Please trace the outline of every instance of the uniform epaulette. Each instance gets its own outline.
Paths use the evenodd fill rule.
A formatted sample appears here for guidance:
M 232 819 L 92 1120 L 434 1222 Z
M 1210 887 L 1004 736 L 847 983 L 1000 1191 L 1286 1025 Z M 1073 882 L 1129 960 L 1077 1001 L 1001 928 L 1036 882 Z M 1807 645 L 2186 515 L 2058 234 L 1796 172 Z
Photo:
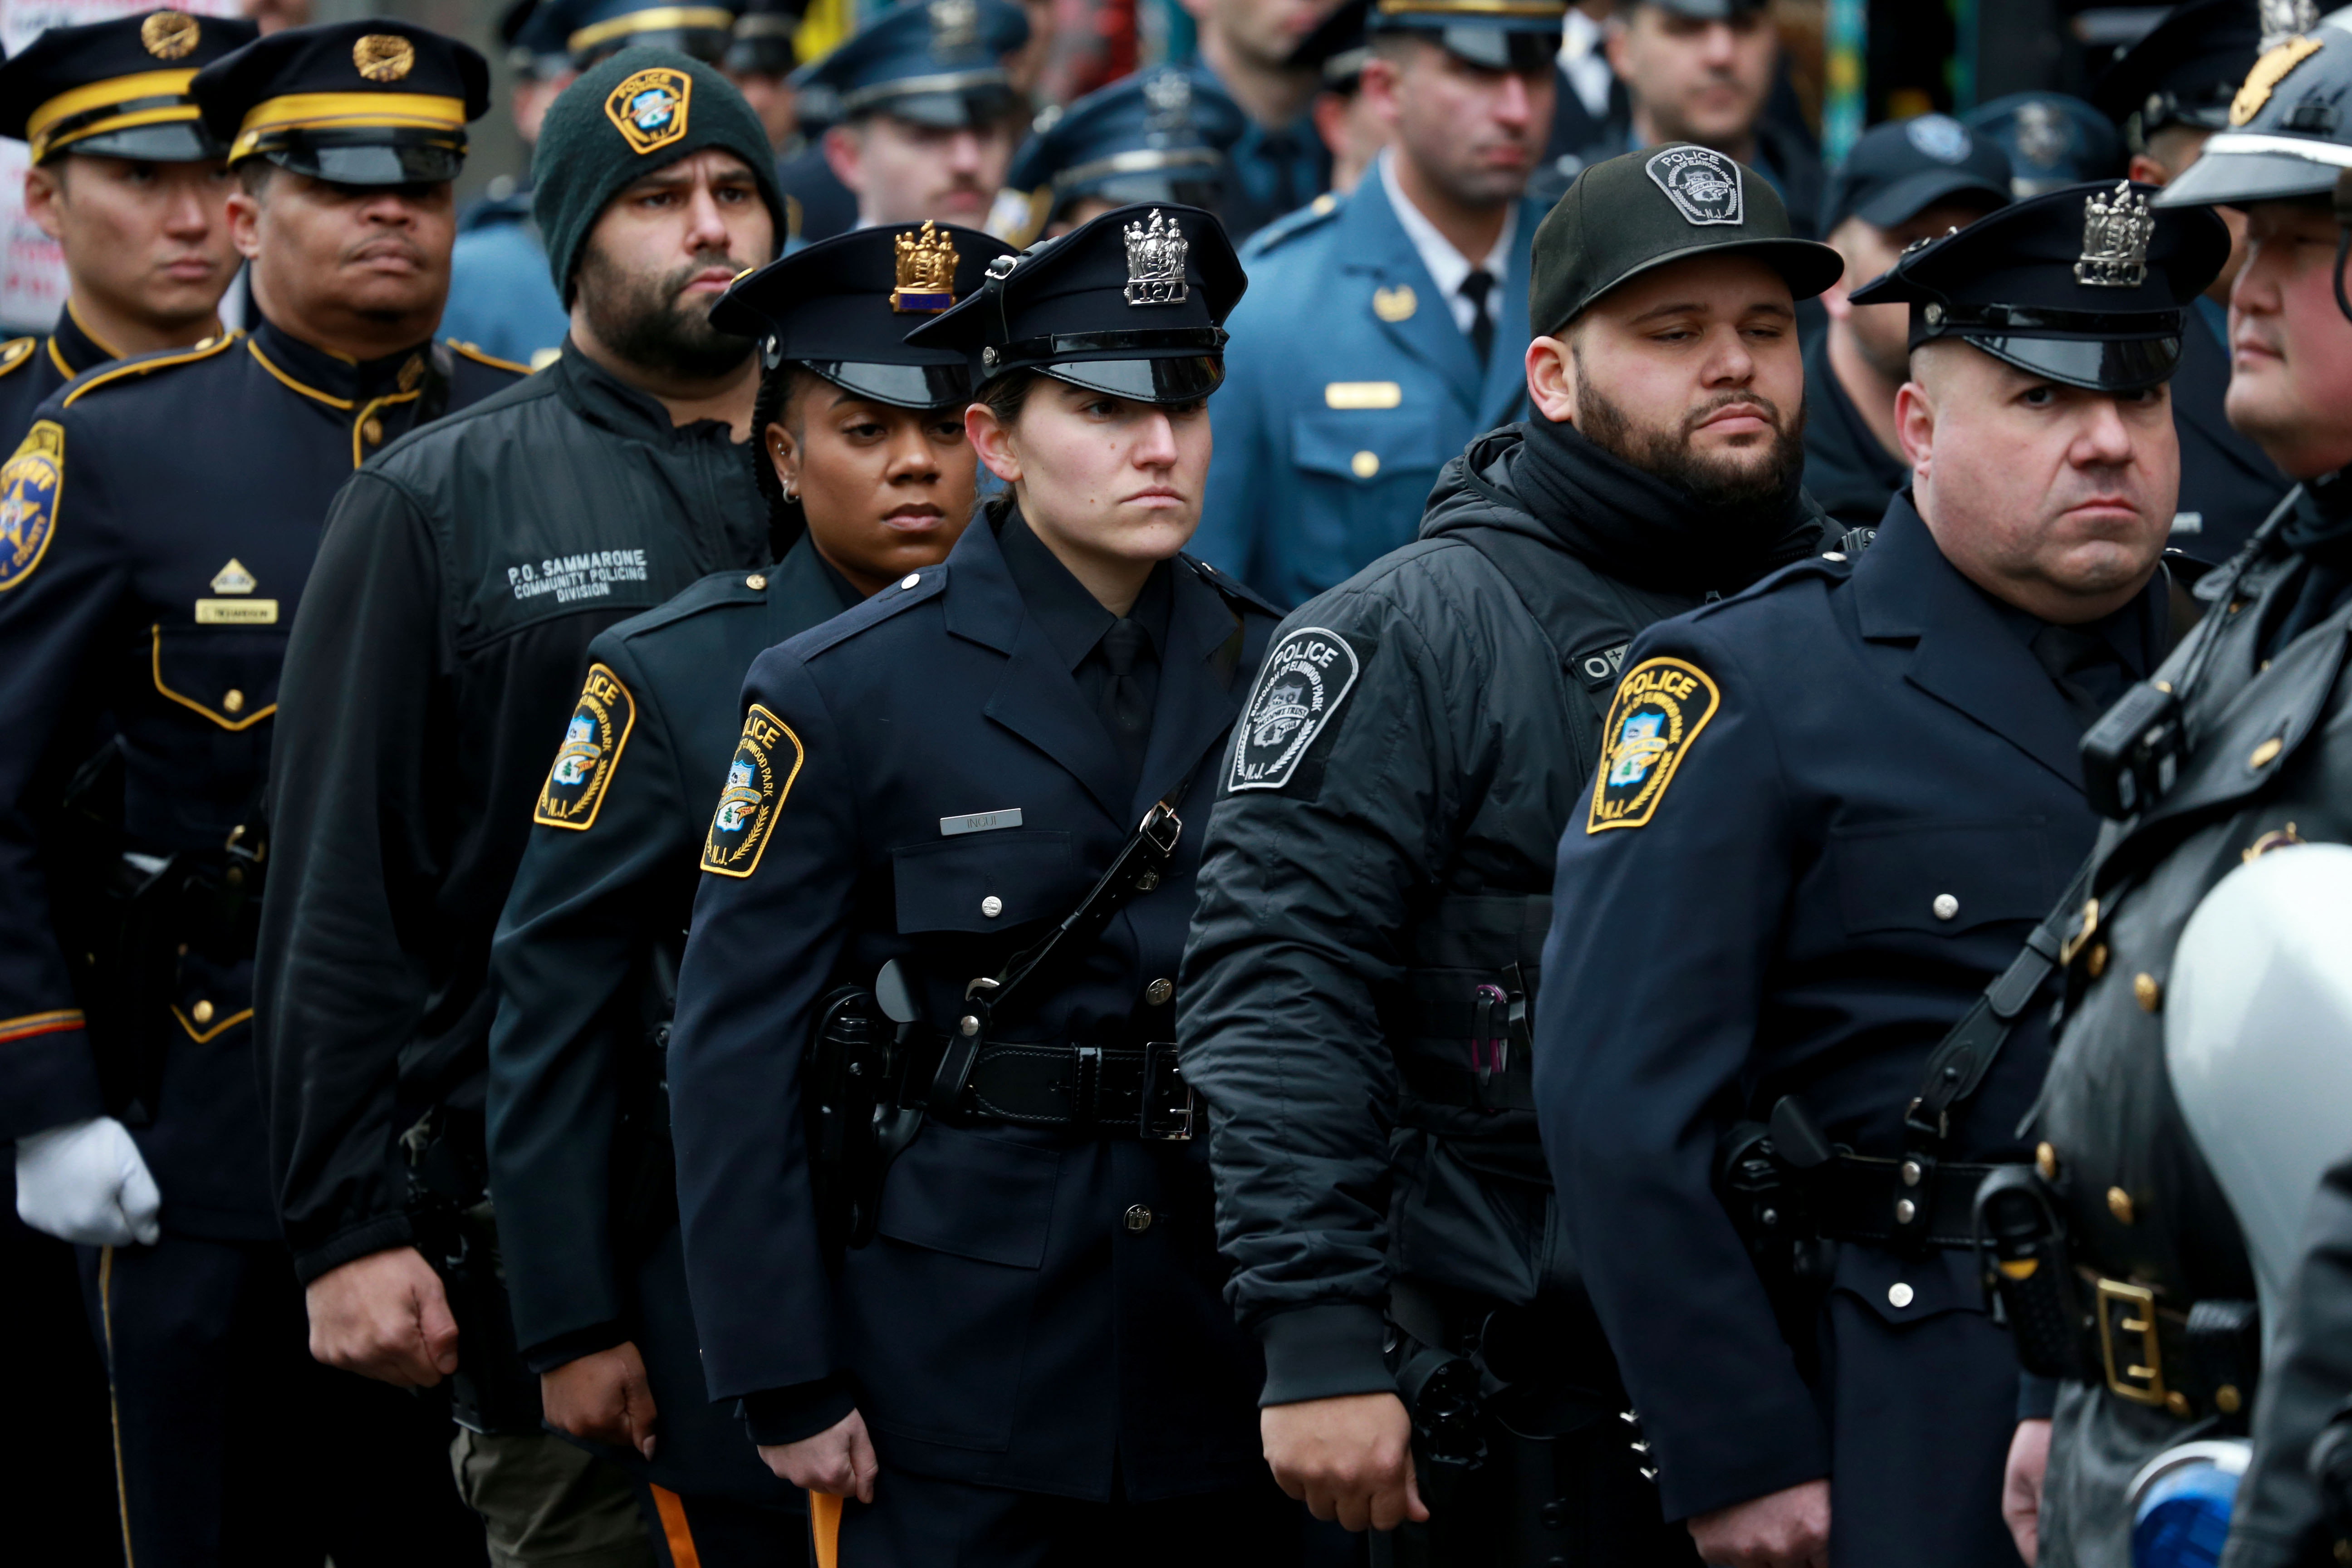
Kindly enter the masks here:
M 661 605 L 632 617 L 614 628 L 625 642 L 715 607 L 765 603 L 773 567 L 760 572 L 738 569 L 708 574 Z
M 533 374 L 530 366 L 489 354 L 472 342 L 445 338 L 444 342 L 456 353 L 483 364 L 519 375 L 528 375 Z
M 1211 587 L 1229 600 L 1239 600 L 1279 620 L 1285 613 L 1258 593 L 1239 580 L 1203 561 L 1184 553 L 1181 558 Z
M 792 639 L 799 654 L 804 658 L 821 653 L 911 606 L 937 596 L 946 586 L 949 568 L 943 563 L 911 574 L 830 620 Z
M 31 335 L 12 339 L 0 346 L 0 376 L 4 376 L 20 369 L 30 361 L 38 345 L 38 340 Z
M 1268 252 L 1299 235 L 1319 226 L 1337 214 L 1344 205 L 1344 197 L 1327 192 L 1304 207 L 1276 220 L 1255 233 L 1242 247 L 1239 255 L 1246 262 Z
M 159 351 L 149 354 L 129 357 L 89 373 L 65 395 L 61 406 L 70 407 L 77 400 L 100 388 L 133 378 L 142 378 L 152 372 L 195 363 L 219 355 L 243 338 L 242 331 L 229 331 L 206 339 L 188 349 Z

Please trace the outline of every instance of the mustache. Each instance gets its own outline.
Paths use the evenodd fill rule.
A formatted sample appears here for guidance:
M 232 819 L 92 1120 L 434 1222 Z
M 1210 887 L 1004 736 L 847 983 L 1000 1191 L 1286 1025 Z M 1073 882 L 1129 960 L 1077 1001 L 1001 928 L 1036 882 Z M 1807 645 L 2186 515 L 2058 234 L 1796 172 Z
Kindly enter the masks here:
M 1753 392 L 1731 392 L 1719 395 L 1708 402 L 1686 412 L 1683 424 L 1683 434 L 1686 440 L 1707 420 L 1725 408 L 1735 406 L 1754 408 L 1766 417 L 1779 434 L 1787 434 L 1787 421 L 1780 407 L 1770 399 Z
M 698 252 L 692 259 L 664 276 L 659 284 L 660 296 L 666 300 L 675 300 L 705 272 L 715 268 L 723 268 L 731 275 L 741 273 L 748 265 L 724 249 Z
M 412 238 L 403 234 L 392 233 L 373 236 L 343 252 L 341 260 L 348 263 L 388 256 L 397 256 L 421 267 L 425 263 L 425 249 Z

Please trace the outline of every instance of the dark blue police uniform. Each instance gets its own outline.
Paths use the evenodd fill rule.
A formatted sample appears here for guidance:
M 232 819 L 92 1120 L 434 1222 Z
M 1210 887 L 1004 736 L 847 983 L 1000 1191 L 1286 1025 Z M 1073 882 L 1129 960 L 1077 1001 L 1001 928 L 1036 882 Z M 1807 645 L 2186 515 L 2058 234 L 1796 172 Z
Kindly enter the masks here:
M 1013 157 L 989 226 L 1016 245 L 1026 245 L 1066 222 L 1071 209 L 1088 198 L 1110 206 L 1140 202 L 1175 203 L 1221 212 L 1235 180 L 1228 153 L 1250 122 L 1222 88 L 1178 67 L 1160 67 L 1122 79 L 1075 101 L 1057 116 L 1044 117 Z
M 1828 1477 L 1832 1564 L 1983 1564 L 2015 1561 L 1999 1503 L 2018 1384 L 2004 1337 L 1987 1314 L 1969 1244 L 1973 1188 L 1991 1163 L 2020 1157 L 2017 1128 L 2050 1059 L 2045 1006 L 2031 1005 L 1974 1092 L 1925 1143 L 1904 1122 L 1935 1047 L 2056 901 L 2095 835 L 2075 749 L 2085 724 L 2162 655 L 2166 594 L 2159 576 L 2126 605 L 2088 626 L 2053 627 L 1978 589 L 1947 560 L 1906 494 L 1896 498 L 1859 562 L 1807 562 L 1733 599 L 1651 628 L 1628 652 L 1587 814 L 1562 838 L 1537 1023 L 1536 1089 L 1545 1142 L 1594 1300 L 1640 1414 L 1669 1518 L 1690 1517 Z M 2170 374 L 2180 310 L 2218 268 L 2227 243 L 2217 225 L 2148 224 L 2141 192 L 2091 186 L 2050 193 L 1916 252 L 1856 300 L 1911 300 L 1913 343 L 1953 334 L 2051 382 L 2128 393 Z M 1805 1157 L 1799 1106 L 1826 1148 L 1806 1182 L 1735 1216 L 1717 1170 L 1740 1122 L 1772 1121 L 1776 1180 Z M 2126 209 L 2115 245 L 2084 250 L 2087 206 L 2116 199 Z M 2065 341 L 2004 335 L 2021 304 Z
M 911 574 L 863 605 L 761 656 L 745 683 L 743 732 L 702 851 L 705 875 L 683 965 L 670 1067 L 688 1269 L 712 1397 L 742 1399 L 756 1440 L 791 1443 L 862 1410 L 882 1464 L 872 1506 L 845 1505 L 842 1560 L 875 1563 L 1187 1561 L 1205 1530 L 1239 1563 L 1297 1562 L 1302 1516 L 1275 1491 L 1259 1458 L 1255 1406 L 1260 1360 L 1222 1301 L 1205 1151 L 1166 1045 L 1201 835 L 1185 830 L 1094 939 L 1078 938 L 1034 984 L 990 980 L 1079 905 L 1160 802 L 1182 814 L 1234 721 L 1275 617 L 1245 592 L 1184 556 L 1157 565 L 1127 618 L 1116 619 L 1054 558 L 1007 497 L 970 527 L 944 565 Z M 963 346 L 981 375 L 1031 368 L 1120 396 L 1182 404 L 1214 387 L 1220 319 L 1243 283 L 1229 246 L 1206 212 L 1118 208 L 1035 254 L 915 336 Z M 816 1198 L 803 1058 L 835 984 L 865 984 L 895 960 L 908 1016 L 888 1101 L 924 1111 L 919 1131 L 882 1178 L 871 1226 L 829 1268 Z

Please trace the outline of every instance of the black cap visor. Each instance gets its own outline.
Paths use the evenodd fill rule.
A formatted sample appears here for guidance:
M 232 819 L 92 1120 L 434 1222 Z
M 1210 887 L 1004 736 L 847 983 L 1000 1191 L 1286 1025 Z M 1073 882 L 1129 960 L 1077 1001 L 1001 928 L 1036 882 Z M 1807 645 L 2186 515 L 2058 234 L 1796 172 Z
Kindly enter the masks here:
M 572 51 L 570 57 L 573 68 L 583 72 L 598 62 L 625 48 L 647 47 L 673 50 L 710 64 L 717 64 L 726 57 L 733 40 L 730 29 L 711 27 L 667 27 L 625 34 L 601 39 L 585 48 Z
M 845 101 L 844 108 L 849 114 L 885 113 L 917 125 L 940 130 L 980 129 L 1006 121 L 1015 107 L 1015 98 L 999 72 L 980 74 L 994 78 L 960 86 L 927 88 L 916 81 L 908 82 L 908 91 L 873 91 Z
M 1108 174 L 1076 183 L 1057 192 L 1049 223 L 1058 219 L 1081 200 L 1098 199 L 1113 206 L 1153 203 L 1190 205 L 1215 210 L 1224 189 L 1218 172 L 1195 165 L 1188 168 Z
M 2129 392 L 2146 389 L 2169 381 L 2179 364 L 2182 340 L 2178 336 L 2138 338 L 2058 338 L 2004 335 L 1952 334 L 1948 338 L 1928 341 L 1963 341 L 2017 368 L 2069 385 L 2099 392 Z
M 1655 256 L 1631 268 L 1591 291 L 1561 320 L 1545 331 L 1557 332 L 1619 287 L 1651 271 L 1686 260 L 1750 255 L 1778 271 L 1788 285 L 1794 301 L 1816 298 L 1837 281 L 1843 272 L 1843 257 L 1827 245 L 1807 240 L 1770 238 L 1692 246 Z
M 53 163 L 61 156 L 68 154 L 98 155 L 143 163 L 195 163 L 226 158 L 228 149 L 207 135 L 198 121 L 187 121 L 136 126 L 101 133 L 52 146 L 43 163 Z
M 1963 197 L 1976 198 L 1973 204 L 1988 211 L 2007 204 L 2011 195 L 2006 184 L 1996 184 L 1965 169 L 1948 167 L 1921 171 L 1895 181 L 1878 193 L 1854 204 L 1845 212 L 1837 215 L 1829 226 L 1832 229 L 1847 216 L 1856 216 L 1882 230 L 1906 223 L 1934 205 Z
M 2200 156 L 2152 199 L 2154 206 L 2242 205 L 2264 200 L 2286 200 L 2332 195 L 2338 176 L 2352 162 L 2352 147 L 2305 138 L 2254 132 L 2220 132 L 2208 141 Z
M 1158 405 L 1179 405 L 1203 400 L 1221 386 L 1225 374 L 1222 353 L 1181 356 L 1097 361 L 1063 361 L 1009 367 L 1033 369 L 1070 384 L 1137 402 Z
M 786 363 L 798 364 L 827 381 L 864 398 L 899 408 L 924 410 L 963 406 L 972 399 L 968 366 L 963 363 L 906 364 L 845 361 L 795 360 Z
M 1494 71 L 1534 71 L 1549 66 L 1559 52 L 1561 25 L 1559 18 L 1500 17 L 1479 23 L 1443 21 L 1433 16 L 1408 16 L 1375 19 L 1374 33 L 1408 33 L 1425 37 L 1468 64 Z
M 392 128 L 341 131 L 297 131 L 270 134 L 255 146 L 253 153 L 289 171 L 340 185 L 374 187 L 439 184 L 455 180 L 464 165 L 466 141 L 462 134 Z

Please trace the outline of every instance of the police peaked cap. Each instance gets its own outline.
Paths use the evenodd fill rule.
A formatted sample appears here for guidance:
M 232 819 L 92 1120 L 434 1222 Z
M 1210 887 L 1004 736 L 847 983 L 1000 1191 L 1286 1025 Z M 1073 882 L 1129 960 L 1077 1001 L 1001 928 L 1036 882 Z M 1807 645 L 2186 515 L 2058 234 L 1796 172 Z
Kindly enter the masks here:
M 740 5 L 725 0 L 698 0 L 693 4 L 654 3 L 650 0 L 548 0 L 551 31 L 558 36 L 573 68 L 583 70 L 621 48 L 642 46 L 667 48 L 715 64 L 724 56 L 731 38 Z
M 947 129 L 992 122 L 1014 107 L 1014 94 L 1003 58 L 1027 45 L 1030 32 L 1025 14 L 1007 0 L 928 0 L 928 4 L 908 3 L 890 9 L 830 53 L 795 73 L 793 80 L 825 106 L 827 119 L 852 119 L 869 112 L 886 112 L 919 123 Z
M 2352 165 L 2352 33 L 2340 12 L 2304 34 L 2295 35 L 2260 57 L 2231 102 L 2228 127 L 2208 139 L 2200 158 L 2157 198 L 2160 207 L 2246 204 L 2265 200 L 2317 197 L 2335 191 L 2338 175 Z
M 2091 101 L 2118 125 L 2135 131 L 2144 147 L 2146 138 L 2176 122 L 2217 130 L 2227 124 L 2228 106 L 2258 56 L 2261 28 L 2256 0 L 2193 0 L 2177 6 L 2137 43 L 2119 52 L 2092 89 Z
M 1534 241 L 1529 307 L 1532 331 L 1538 335 L 1554 334 L 1612 289 L 1650 270 L 1697 257 L 1749 255 L 1780 272 L 1796 300 L 1813 298 L 1837 281 L 1843 258 L 1831 247 L 1794 237 L 1785 205 L 1769 183 L 1726 154 L 1690 143 L 1675 142 L 1620 155 L 1586 167 L 1538 226 Z
M 1559 51 L 1568 0 L 1374 0 L 1365 24 L 1370 34 L 1409 34 L 1425 37 L 1464 60 L 1489 69 L 1531 70 L 1549 65 Z
M 489 107 L 488 67 L 481 54 L 461 42 L 412 23 L 380 18 L 286 29 L 261 37 L 199 72 L 192 88 L 209 133 L 227 143 L 232 165 L 257 155 L 290 171 L 340 184 L 373 186 L 437 183 L 456 178 L 467 151 L 466 126 Z
M 1352 91 L 1360 81 L 1361 70 L 1370 55 L 1370 26 L 1372 0 L 1344 0 L 1297 44 L 1284 63 L 1291 70 L 1318 70 L 1325 89 L 1342 92 Z
M 226 142 L 207 134 L 189 89 L 200 69 L 257 38 L 257 26 L 240 18 L 201 17 L 174 10 L 158 10 L 85 26 L 49 27 L 0 68 L 0 136 L 29 142 L 35 164 L 68 151 L 149 162 L 194 162 L 224 156 Z
M 908 335 L 911 343 L 955 348 L 968 356 L 976 385 L 1016 371 L 1034 370 L 1076 385 L 1140 402 L 1173 404 L 1205 398 L 1223 380 L 1224 321 L 1247 287 L 1247 279 L 1221 222 L 1206 210 L 1181 205 L 1139 204 L 1109 211 L 1062 237 L 992 264 L 982 289 Z
M 1177 67 L 1160 67 L 1125 78 L 1076 100 L 1055 117 L 1045 118 L 1018 152 L 1006 176 L 1006 191 L 1016 204 L 1027 197 L 1020 225 L 999 224 L 1019 240 L 1031 237 L 1080 196 L 1096 196 L 1116 205 L 1149 202 L 1211 207 L 1221 195 L 1229 150 L 1247 131 L 1247 117 L 1222 89 Z
M 796 37 L 810 0 L 752 0 L 736 19 L 730 44 L 720 64 L 730 72 L 787 75 L 797 63 Z
M 874 226 L 825 239 L 739 278 L 711 310 L 711 323 L 720 331 L 762 342 L 768 363 L 796 363 L 851 392 L 895 406 L 924 409 L 962 405 L 971 399 L 969 356 L 959 347 L 909 343 L 908 331 L 981 290 L 990 264 L 1018 254 L 1012 247 L 979 230 L 928 222 Z
M 2098 391 L 2136 391 L 2168 381 L 2178 366 L 2186 310 L 2218 275 L 2231 247 L 2225 226 L 2209 211 L 2156 213 L 2147 209 L 2156 186 L 2092 181 L 2032 196 L 1906 252 L 1892 270 L 1852 293 L 1853 304 L 1909 303 L 1911 347 L 1947 337 L 1959 339 L 2008 363 L 2064 384 Z
M 1979 106 L 1960 117 L 1966 127 L 1998 142 L 2009 154 L 2012 169 L 2012 194 L 2022 198 L 2074 183 L 2121 177 L 2128 163 L 2120 133 L 2100 110 L 2082 99 L 2053 92 L 2029 91 L 2011 94 Z

